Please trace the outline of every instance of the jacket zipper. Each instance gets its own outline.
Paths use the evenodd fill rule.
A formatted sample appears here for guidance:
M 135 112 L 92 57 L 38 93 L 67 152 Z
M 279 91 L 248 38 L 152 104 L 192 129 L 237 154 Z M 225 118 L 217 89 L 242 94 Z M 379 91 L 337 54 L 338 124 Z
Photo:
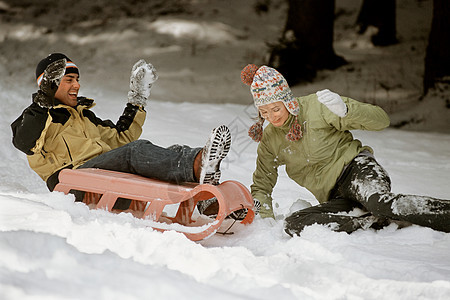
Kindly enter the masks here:
M 62 137 L 67 149 L 70 159 L 71 163 L 73 161 L 69 147 L 64 137 Z

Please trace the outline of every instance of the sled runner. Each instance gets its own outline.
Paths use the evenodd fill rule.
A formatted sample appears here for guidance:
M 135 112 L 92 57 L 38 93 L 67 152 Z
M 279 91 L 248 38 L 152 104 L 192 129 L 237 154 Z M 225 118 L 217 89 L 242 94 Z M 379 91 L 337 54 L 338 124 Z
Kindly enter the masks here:
M 66 169 L 61 171 L 59 175 L 59 182 L 54 190 L 67 194 L 72 190 L 85 191 L 85 196 L 83 200 L 86 204 L 96 204 L 96 208 L 111 211 L 118 198 L 132 199 L 130 209 L 142 212 L 142 218 L 155 221 L 153 228 L 160 231 L 175 230 L 183 233 L 190 239 L 196 241 L 210 237 L 218 230 L 224 220 L 230 213 L 245 208 L 249 210 L 246 216 L 240 223 L 249 225 L 254 219 L 253 200 L 247 188 L 239 182 L 230 180 L 217 185 L 188 183 L 179 185 L 147 178 L 137 175 L 100 169 Z M 215 220 L 207 224 L 195 225 L 192 216 L 197 203 L 216 196 L 219 207 L 219 211 Z M 163 212 L 165 206 L 179 203 L 178 209 L 174 217 L 167 217 Z M 183 226 L 169 226 L 164 220 L 182 225 Z

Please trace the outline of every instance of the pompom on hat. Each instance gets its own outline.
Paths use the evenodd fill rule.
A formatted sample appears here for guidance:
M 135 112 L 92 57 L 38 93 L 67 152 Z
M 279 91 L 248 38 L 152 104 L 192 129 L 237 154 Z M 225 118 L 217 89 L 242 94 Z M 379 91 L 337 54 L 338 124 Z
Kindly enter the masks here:
M 259 67 L 253 64 L 248 64 L 241 72 L 241 78 L 242 82 L 250 86 L 250 91 L 252 95 L 256 108 L 268 104 L 282 101 L 289 113 L 295 116 L 299 115 L 299 104 L 294 98 L 287 82 L 280 72 L 270 67 L 266 66 Z M 261 141 L 264 121 L 258 110 L 258 121 L 249 129 L 249 136 L 257 142 Z M 291 125 L 290 131 L 286 136 L 287 140 L 294 141 L 299 140 L 302 136 L 301 126 L 298 123 L 297 118 L 295 118 Z
M 251 86 L 251 85 L 253 82 L 254 77 L 258 69 L 258 66 L 254 64 L 248 64 L 241 72 L 241 79 L 243 83 L 249 86 Z
M 52 53 L 45 58 L 41 60 L 38 64 L 36 68 L 36 79 L 38 86 L 39 86 L 43 76 L 45 70 L 48 66 L 49 65 L 54 62 L 61 59 L 66 59 L 66 69 L 65 74 L 67 74 L 74 73 L 79 75 L 79 70 L 77 66 L 65 55 L 61 53 Z

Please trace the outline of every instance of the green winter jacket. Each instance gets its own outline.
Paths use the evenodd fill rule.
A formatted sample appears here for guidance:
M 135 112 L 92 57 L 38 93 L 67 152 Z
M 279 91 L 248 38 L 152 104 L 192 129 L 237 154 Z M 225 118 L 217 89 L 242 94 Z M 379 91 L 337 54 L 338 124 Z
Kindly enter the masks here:
M 252 196 L 261 202 L 262 206 L 260 213 L 262 217 L 273 217 L 272 200 L 272 192 L 277 180 L 279 166 L 285 165 L 288 176 L 298 184 L 308 189 L 320 203 L 326 202 L 339 176 L 347 164 L 363 150 L 374 151 L 369 147 L 363 146 L 359 140 L 354 139 L 349 130 L 381 130 L 389 126 L 389 117 L 381 108 L 370 104 L 362 103 L 346 97 L 341 97 L 347 106 L 347 116 L 340 118 L 318 101 L 316 94 L 296 98 L 300 106 L 300 112 L 297 117 L 299 122 L 302 126 L 303 136 L 299 141 L 290 142 L 285 137 L 295 116 L 291 115 L 283 126 L 277 128 L 270 123 L 264 130 L 262 139 L 258 147 L 257 154 L 256 170 L 253 174 L 253 183 L 251 187 Z

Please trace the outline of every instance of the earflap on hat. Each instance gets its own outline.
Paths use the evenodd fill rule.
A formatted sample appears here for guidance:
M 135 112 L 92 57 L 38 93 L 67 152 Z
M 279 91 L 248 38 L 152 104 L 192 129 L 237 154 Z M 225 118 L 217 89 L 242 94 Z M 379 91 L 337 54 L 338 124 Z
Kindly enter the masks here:
M 65 74 L 74 73 L 79 75 L 79 70 L 77 66 L 65 55 L 61 53 L 52 53 L 45 58 L 41 60 L 38 64 L 36 68 L 36 79 L 39 86 L 41 81 L 45 70 L 48 66 L 49 65 L 54 62 L 61 59 L 66 59 L 66 69 Z
M 243 83 L 249 86 L 251 86 L 253 82 L 254 77 L 256 73 L 259 68 L 257 65 L 253 64 L 249 64 L 243 68 L 241 72 L 241 79 Z
M 293 142 L 294 141 L 296 141 L 302 138 L 303 136 L 301 125 L 300 125 L 296 116 L 294 116 L 294 118 L 292 122 L 291 123 L 289 131 L 286 135 L 286 139 Z
M 289 130 L 285 137 L 287 140 L 292 142 L 300 140 L 303 136 L 303 132 L 301 126 L 298 121 L 297 116 L 292 116 L 293 120 L 292 120 L 290 125 Z M 261 115 L 259 111 L 258 112 L 258 116 L 256 122 L 250 127 L 248 131 L 248 135 L 256 142 L 260 142 L 262 139 L 264 128 L 263 130 L 264 119 Z
M 264 119 L 258 111 L 258 115 L 256 123 L 251 126 L 248 131 L 248 135 L 256 142 L 260 142 L 262 140 L 263 130 L 263 124 L 265 120 Z

